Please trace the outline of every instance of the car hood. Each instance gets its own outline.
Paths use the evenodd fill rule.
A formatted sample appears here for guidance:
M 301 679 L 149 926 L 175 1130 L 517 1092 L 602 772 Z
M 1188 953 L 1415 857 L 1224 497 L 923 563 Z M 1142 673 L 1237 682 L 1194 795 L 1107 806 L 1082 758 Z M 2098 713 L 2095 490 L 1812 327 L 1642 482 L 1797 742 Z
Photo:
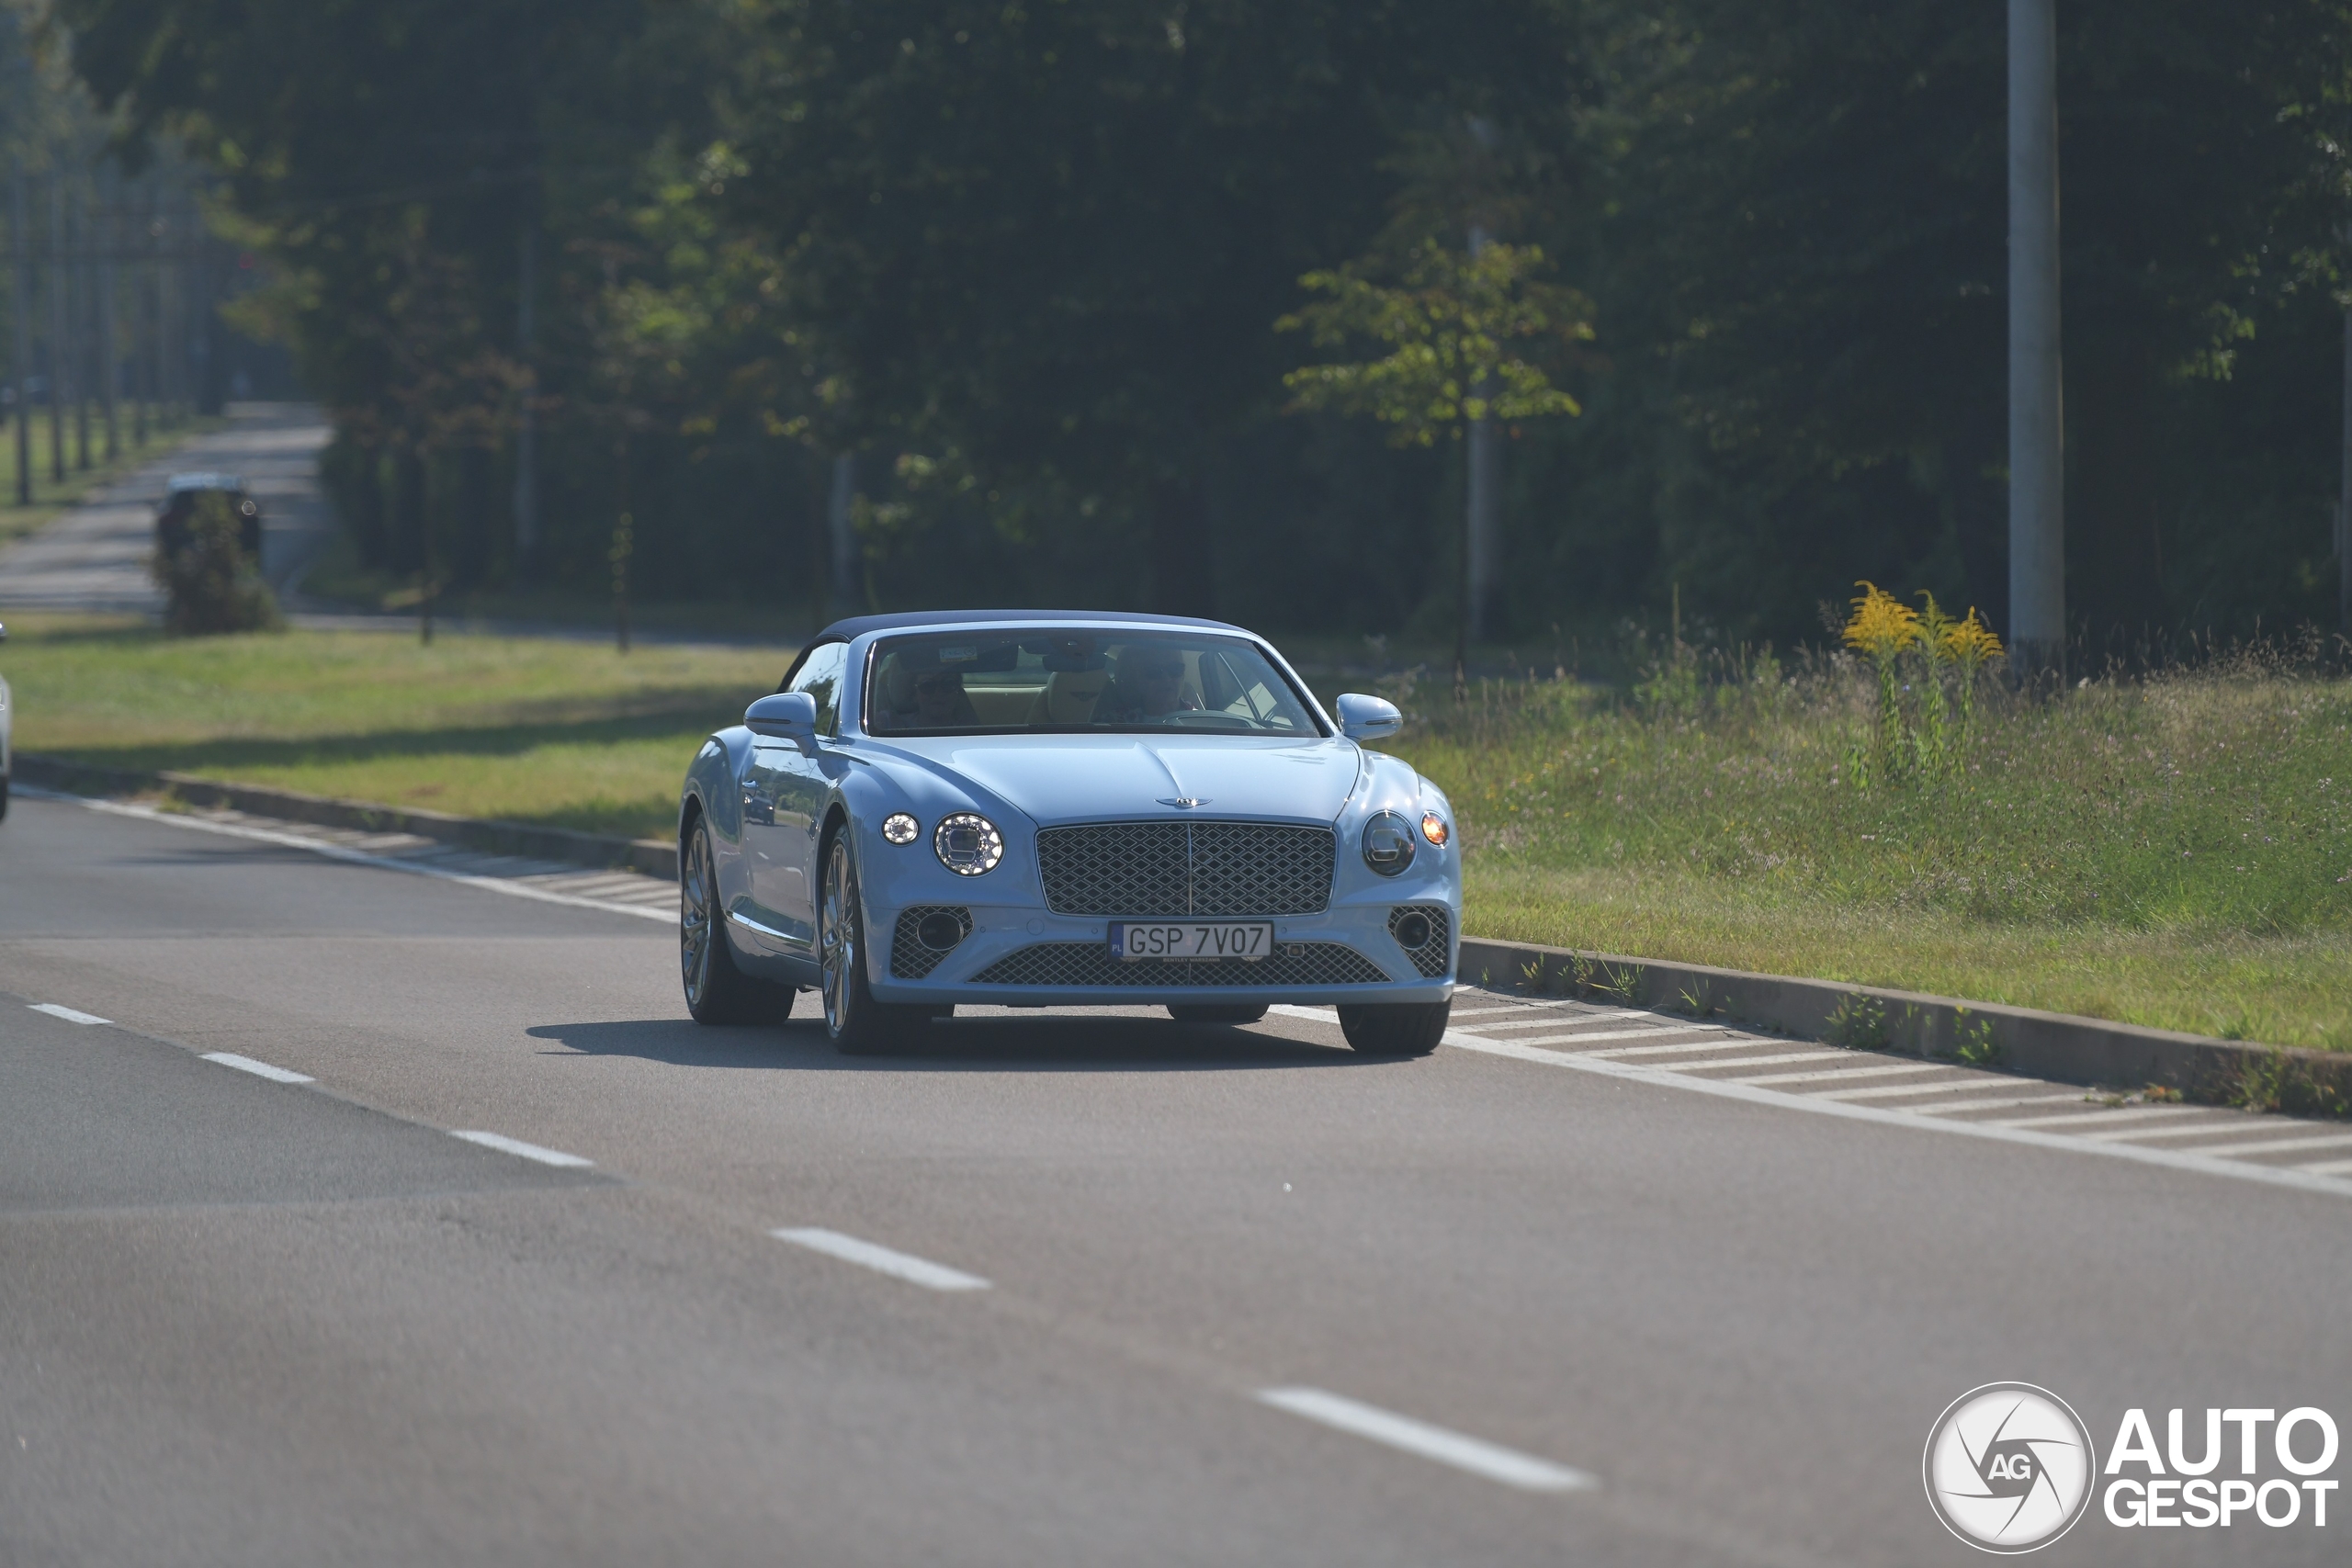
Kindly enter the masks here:
M 1199 801 L 1200 815 L 1215 818 L 1260 818 L 1329 823 L 1336 819 L 1359 778 L 1359 752 L 1353 743 L 1326 738 L 1306 740 L 1227 735 L 1208 736 L 1080 735 L 912 738 L 866 742 L 878 751 L 898 752 L 933 770 L 960 776 L 1046 825 L 1061 822 L 1164 817 L 1178 797 Z

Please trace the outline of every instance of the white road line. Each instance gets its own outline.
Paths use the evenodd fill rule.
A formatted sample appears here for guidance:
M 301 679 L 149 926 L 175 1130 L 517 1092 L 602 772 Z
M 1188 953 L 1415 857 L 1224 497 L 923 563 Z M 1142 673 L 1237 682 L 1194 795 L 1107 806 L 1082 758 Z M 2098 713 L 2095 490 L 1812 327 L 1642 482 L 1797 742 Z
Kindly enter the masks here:
M 62 796 L 91 810 L 304 851 L 341 862 L 427 876 L 507 895 L 553 904 L 613 912 L 672 923 L 676 919 L 675 912 L 637 905 L 569 896 L 505 878 L 465 873 L 409 859 L 367 854 L 332 842 L 295 834 L 220 822 L 111 801 Z
M 221 1052 L 205 1054 L 201 1059 L 284 1084 L 306 1084 L 315 1081 L 312 1077 L 236 1054 Z
M 1309 1006 L 1295 1004 L 1272 1004 L 1268 1010 L 1275 1015 L 1296 1018 L 1325 1024 L 1336 1024 L 1336 1010 L 1329 1006 Z
M 1850 1051 L 1834 1049 L 1792 1052 L 1729 1060 L 1674 1064 L 1670 1070 L 1680 1072 L 1710 1071 L 1722 1068 L 1742 1069 L 1754 1066 L 1763 1066 L 1826 1060 L 1840 1057 L 1852 1057 Z
M 2036 1127 L 2098 1122 L 2105 1123 L 2157 1117 L 2170 1117 L 2204 1111 L 2209 1108 L 2169 1105 L 2120 1107 L 2066 1115 L 2028 1117 L 2004 1121 L 2003 1125 Z
M 1722 1080 L 1758 1085 L 1783 1085 L 1949 1071 L 1949 1067 L 1937 1064 L 1912 1064 L 1830 1069 L 1813 1071 L 1763 1075 L 1755 1077 Z M 1724 1063 L 1719 1066 L 1737 1066 L 1742 1064 Z
M 1647 1046 L 1622 1046 L 1585 1054 L 1613 1058 L 1656 1056 L 1659 1055 L 1701 1053 L 1719 1053 L 1754 1049 L 1780 1043 L 1753 1037 L 1736 1036 L 1729 1038 L 1701 1042 L 1690 1042 Z M 1534 1044 L 1546 1043 L 1522 1040 L 1514 1043 Z
M 1593 1489 L 1599 1482 L 1589 1473 L 1308 1386 L 1261 1390 L 1255 1397 L 1269 1405 L 1340 1430 L 1501 1483 L 1530 1491 L 1556 1492 Z
M 581 1156 L 522 1142 L 494 1133 L 466 1130 L 453 1130 L 450 1135 L 465 1141 L 551 1166 L 566 1168 L 590 1168 L 594 1162 Z
M 2084 1100 L 2083 1091 L 2077 1089 L 2052 1093 L 2013 1095 L 1945 1101 L 1899 1108 L 1905 1113 L 1921 1116 L 1962 1115 L 1979 1111 L 2004 1110 L 2039 1104 L 2070 1103 L 2080 1104 Z
M 2205 1156 L 2196 1152 L 2152 1148 L 1989 1122 L 1921 1117 L 1900 1110 L 1855 1103 L 1828 1094 L 1792 1094 L 1617 1061 L 1593 1054 L 1559 1053 L 1530 1048 L 1518 1042 L 1489 1039 L 1468 1031 L 1449 1030 L 1442 1043 L 1453 1047 L 1526 1062 L 1779 1109 L 2052 1151 L 2117 1159 L 2183 1172 L 2217 1176 L 2339 1197 L 2352 1197 L 2352 1182 L 2335 1175 Z M 1857 1097 L 1871 1091 L 1847 1091 Z
M 29 1010 L 80 1025 L 107 1025 L 111 1021 L 59 1004 L 50 1003 L 28 1004 Z
M 1857 1100 L 1946 1094 L 1964 1091 L 1980 1092 L 1993 1090 L 2002 1087 L 2004 1080 L 1990 1077 L 1973 1077 L 1935 1084 L 1883 1085 L 1856 1089 L 1821 1091 L 1805 1098 L 1827 1100 Z
M 2212 1135 L 2228 1135 L 2241 1132 L 2251 1118 L 2220 1111 L 2220 1119 L 2190 1124 L 2149 1129 L 2145 1128 L 2110 1133 L 2086 1133 L 2079 1135 L 2095 1142 L 2138 1142 Z
M 1721 1026 L 1693 1024 L 1678 1026 L 1647 1027 L 1606 1031 L 1593 1031 L 1523 1039 L 1517 1043 L 1535 1045 L 1603 1042 L 1651 1038 L 1662 1035 L 1708 1032 L 1720 1034 L 1727 1032 Z M 1740 1043 L 1755 1044 L 1770 1043 L 1763 1040 L 1749 1039 Z
M 953 1292 L 989 1289 L 989 1281 L 972 1274 L 828 1229 L 817 1228 L 783 1228 L 769 1233 L 775 1237 L 933 1291 Z
M 2280 1153 L 2341 1145 L 2352 1143 L 2352 1134 L 2329 1135 L 2249 1142 L 2217 1146 L 2200 1145 L 2196 1152 L 2208 1156 L 2230 1156 L 2251 1154 Z
M 2338 1160 L 2301 1165 L 2294 1168 L 2314 1175 L 2332 1176 L 2352 1173 L 2352 1160 Z
M 1491 1020 L 1481 1028 L 1534 1028 L 1582 1022 L 1603 1022 L 1632 1019 L 1657 1019 L 1658 1015 L 1648 1010 L 1624 1010 L 1611 1011 L 1589 1012 L 1538 1008 L 1518 1008 L 1500 1010 L 1474 1010 L 1452 1013 L 1450 1017 L 1475 1017 L 1495 1012 L 1517 1012 L 1525 1018 L 1524 1023 L 1506 1023 Z M 1680 1027 L 1721 1027 L 1690 1024 Z

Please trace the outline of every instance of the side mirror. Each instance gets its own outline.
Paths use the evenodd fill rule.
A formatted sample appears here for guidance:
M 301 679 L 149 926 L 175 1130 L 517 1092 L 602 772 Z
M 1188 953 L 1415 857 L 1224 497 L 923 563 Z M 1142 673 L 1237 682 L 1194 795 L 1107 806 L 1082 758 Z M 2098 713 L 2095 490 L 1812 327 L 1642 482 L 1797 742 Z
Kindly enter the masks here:
M 1382 739 L 1398 733 L 1404 718 L 1395 705 L 1380 697 L 1359 694 L 1344 694 L 1338 697 L 1336 706 L 1342 734 L 1351 739 L 1361 740 Z
M 0 625 L 0 642 L 5 642 L 6 639 L 6 633 L 5 625 Z
M 768 694 L 754 701 L 745 711 L 743 724 L 756 735 L 795 741 L 804 750 L 813 750 L 816 739 L 816 708 L 813 697 L 805 691 Z

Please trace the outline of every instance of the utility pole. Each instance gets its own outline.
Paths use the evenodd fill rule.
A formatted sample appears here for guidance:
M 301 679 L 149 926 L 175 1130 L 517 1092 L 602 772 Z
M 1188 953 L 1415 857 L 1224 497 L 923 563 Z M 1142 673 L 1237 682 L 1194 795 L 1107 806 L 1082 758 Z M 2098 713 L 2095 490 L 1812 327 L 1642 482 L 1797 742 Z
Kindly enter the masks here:
M 2055 0 L 2007 0 L 2008 69 L 2009 499 L 2010 655 L 2022 671 L 2064 670 L 2065 629 L 2064 577 L 2063 387 L 2060 326 L 2059 152 L 2057 138 Z
M 832 573 L 833 611 L 837 615 L 850 614 L 857 606 L 859 577 L 854 513 L 855 487 L 855 461 L 854 454 L 844 450 L 834 458 L 828 510 Z
M 104 174 L 98 214 L 99 227 L 96 263 L 96 333 L 99 353 L 98 381 L 102 401 L 105 458 L 111 464 L 119 453 L 118 406 L 120 391 L 119 360 L 116 316 L 116 250 L 121 231 L 119 177 L 109 169 Z
M 28 507 L 32 503 L 32 463 L 29 427 L 32 335 L 28 282 L 29 256 L 25 175 L 21 153 L 12 153 L 11 204 L 12 273 L 11 338 L 16 408 L 15 443 L 17 505 Z
M 93 379 L 96 368 L 92 349 L 95 318 L 95 303 L 88 235 L 88 215 L 82 192 L 77 190 L 67 204 L 70 303 L 73 330 L 73 381 L 76 471 L 88 472 L 92 466 L 89 412 Z
M 1469 422 L 1467 435 L 1467 491 L 1466 617 L 1468 641 L 1484 640 L 1492 634 L 1501 558 L 1500 523 L 1501 458 L 1500 431 L 1490 412 Z M 1468 235 L 1472 257 L 1482 255 L 1491 241 L 1484 225 L 1473 225 Z M 1491 377 L 1481 377 L 1471 390 L 1475 398 L 1490 403 L 1498 391 Z
M 152 352 L 153 340 L 153 302 L 147 267 L 133 257 L 133 362 L 136 389 L 133 412 L 133 445 L 142 450 L 147 444 L 150 406 L 155 393 Z M 152 220 L 152 179 L 140 181 L 139 201 L 133 211 L 134 221 L 129 243 L 137 244 L 147 232 Z
M 526 580 L 532 575 L 537 550 L 538 501 L 536 468 L 536 401 L 537 388 L 533 353 L 536 280 L 536 215 L 526 216 L 520 228 L 517 330 L 517 357 L 523 370 L 516 433 L 516 467 L 513 500 L 516 575 Z
M 65 478 L 65 400 L 69 391 L 71 354 L 66 296 L 67 267 L 63 232 L 64 212 L 62 173 L 52 172 L 50 181 L 50 224 L 51 257 L 47 290 L 51 325 L 49 355 L 50 457 L 52 482 L 62 483 Z

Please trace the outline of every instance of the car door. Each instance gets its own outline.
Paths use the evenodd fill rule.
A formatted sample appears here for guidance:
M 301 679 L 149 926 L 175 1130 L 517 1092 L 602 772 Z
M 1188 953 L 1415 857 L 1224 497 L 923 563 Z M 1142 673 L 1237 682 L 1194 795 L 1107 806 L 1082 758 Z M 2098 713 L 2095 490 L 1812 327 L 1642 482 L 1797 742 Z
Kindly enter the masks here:
M 743 777 L 743 841 L 755 920 L 784 951 L 805 954 L 814 947 L 816 843 L 829 786 L 820 756 L 809 755 L 790 740 L 757 738 Z M 816 705 L 818 735 L 828 738 L 838 733 L 840 692 L 846 661 L 847 644 L 834 643 L 814 649 L 786 690 L 808 693 Z

